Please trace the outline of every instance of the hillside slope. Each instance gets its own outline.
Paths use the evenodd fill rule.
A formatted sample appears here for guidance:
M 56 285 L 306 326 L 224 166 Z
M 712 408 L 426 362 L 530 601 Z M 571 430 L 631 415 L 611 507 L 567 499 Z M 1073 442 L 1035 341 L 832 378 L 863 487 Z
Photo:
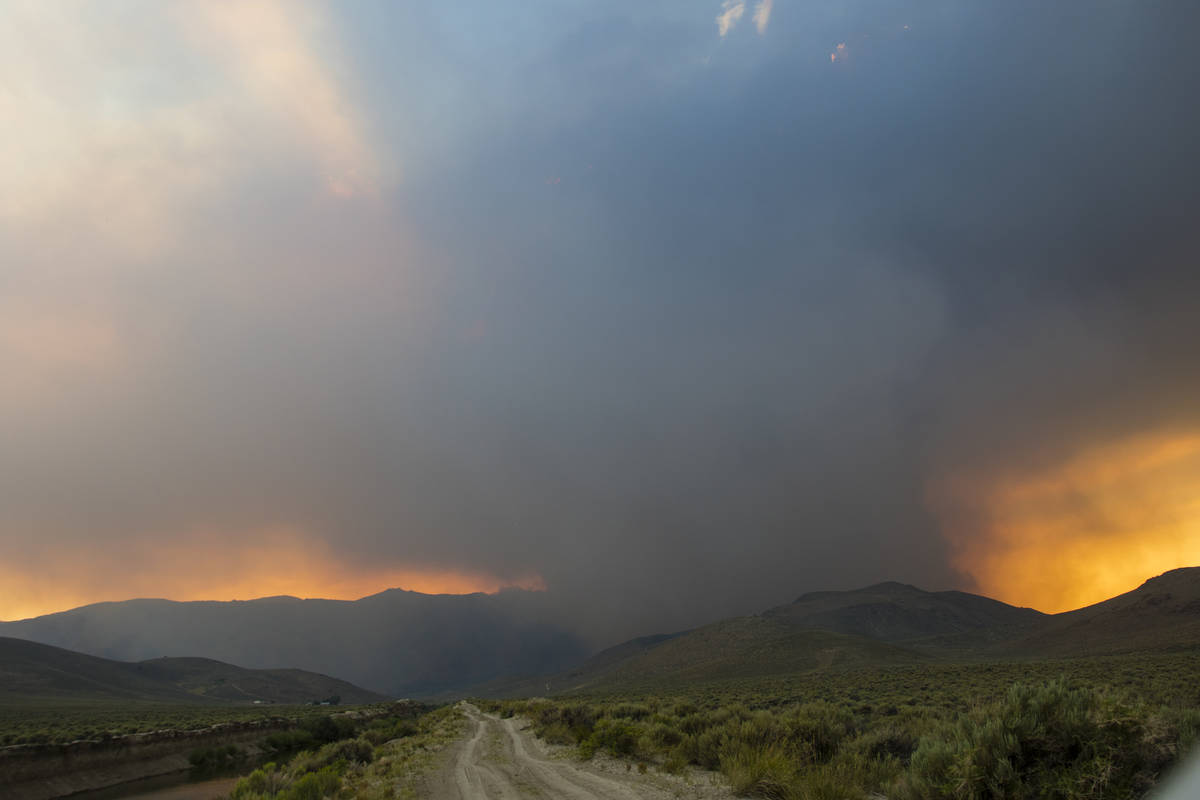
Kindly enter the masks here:
M 297 670 L 251 670 L 207 659 L 167 658 L 137 663 L 110 660 L 25 640 L 0 637 L 0 703 L 25 703 L 46 700 L 108 700 L 180 703 L 211 702 L 268 702 L 296 704 L 322 700 L 337 695 L 345 704 L 358 704 L 384 701 L 385 697 L 331 677 Z
M 790 604 L 768 610 L 764 616 L 798 629 L 819 629 L 863 637 L 891 643 L 922 644 L 940 649 L 954 646 L 960 638 L 965 645 L 975 645 L 987 640 L 1006 640 L 1034 629 L 1046 620 L 1046 615 L 1033 609 L 1016 607 L 985 597 L 958 591 L 929 592 L 904 584 L 888 582 L 857 590 L 805 594 Z
M 506 697 L 598 691 L 604 692 L 679 688 L 688 685 L 849 667 L 864 664 L 908 663 L 924 659 L 919 653 L 886 643 L 828 631 L 798 630 L 764 616 L 730 618 L 683 633 L 639 638 L 602 652 L 578 667 L 555 675 L 520 681 L 498 682 L 475 689 L 477 696 Z
M 1035 631 L 1006 644 L 1004 649 L 1021 654 L 1056 656 L 1095 655 L 1145 651 L 1179 650 L 1200 647 L 1200 566 L 1173 570 L 1148 580 L 1136 589 L 1108 600 L 1077 610 L 1054 615 Z
M 679 686 L 689 683 L 800 672 L 865 664 L 897 663 L 928 658 L 959 660 L 1059 657 L 1200 648 L 1200 568 L 1178 569 L 1150 580 L 1134 591 L 1078 611 L 1051 615 L 959 591 L 929 592 L 900 583 L 883 583 L 853 591 L 808 593 L 790 604 L 773 608 L 758 616 L 728 619 L 686 632 L 635 639 L 599 653 L 576 668 L 548 676 L 495 681 L 475 688 L 477 695 L 502 697 Z
M 909 662 L 921 658 L 915 652 L 892 645 L 860 637 L 819 630 L 797 630 L 767 617 L 754 616 L 727 619 L 669 639 L 605 672 L 596 683 L 612 685 L 639 682 L 704 682 L 845 667 L 865 663 Z
M 391 589 L 357 601 L 311 600 L 283 597 L 227 602 L 179 602 L 149 599 L 97 604 L 19 622 L 0 623 L 0 635 L 21 638 L 121 661 L 138 661 L 165 656 L 200 656 L 261 669 L 291 667 L 333 676 L 394 696 L 418 696 L 486 681 L 504 674 L 550 673 L 582 660 L 588 654 L 577 638 L 547 622 L 550 610 L 542 593 L 512 590 L 493 595 L 430 595 Z

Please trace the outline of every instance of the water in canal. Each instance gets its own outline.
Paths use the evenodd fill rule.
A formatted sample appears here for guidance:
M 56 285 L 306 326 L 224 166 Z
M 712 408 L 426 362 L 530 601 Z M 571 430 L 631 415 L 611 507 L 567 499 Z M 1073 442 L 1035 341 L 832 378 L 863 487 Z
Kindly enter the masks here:
M 250 773 L 257 765 L 253 762 L 244 762 L 227 770 L 198 772 L 194 770 L 186 770 L 132 781 L 100 789 L 73 794 L 61 800 L 215 800 L 228 797 L 239 777 Z

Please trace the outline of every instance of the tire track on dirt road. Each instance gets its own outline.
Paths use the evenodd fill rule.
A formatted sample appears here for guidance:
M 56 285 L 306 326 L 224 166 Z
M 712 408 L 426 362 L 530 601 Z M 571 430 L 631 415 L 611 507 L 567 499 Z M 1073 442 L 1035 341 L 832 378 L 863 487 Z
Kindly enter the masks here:
M 580 762 L 560 754 L 554 755 L 514 718 L 502 719 L 482 712 L 472 705 L 464 703 L 460 707 L 470 726 L 468 736 L 461 742 L 434 789 L 433 800 L 521 800 L 525 798 L 544 798 L 558 800 L 676 800 L 683 798 L 702 800 L 721 800 L 732 796 L 710 777 L 707 782 L 655 773 L 642 774 L 610 763 L 607 770 L 595 762 Z

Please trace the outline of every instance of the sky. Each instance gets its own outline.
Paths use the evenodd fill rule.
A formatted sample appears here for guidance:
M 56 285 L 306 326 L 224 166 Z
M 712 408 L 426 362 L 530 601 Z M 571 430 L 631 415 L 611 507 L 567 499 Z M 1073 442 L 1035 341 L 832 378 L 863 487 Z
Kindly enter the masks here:
M 1182 2 L 603 0 L 397 4 L 385 0 L 213 2 L 115 0 L 101 4 L 2 0 L 0 14 L 0 620 L 137 596 L 221 600 L 278 594 L 354 598 L 395 586 L 430 592 L 542 590 L 596 643 L 762 610 L 807 592 L 898 580 L 931 589 L 963 589 L 1054 612 L 1102 600 L 1172 567 L 1200 564 L 1200 108 L 1200 58 L 1192 45 L 1200 14 Z

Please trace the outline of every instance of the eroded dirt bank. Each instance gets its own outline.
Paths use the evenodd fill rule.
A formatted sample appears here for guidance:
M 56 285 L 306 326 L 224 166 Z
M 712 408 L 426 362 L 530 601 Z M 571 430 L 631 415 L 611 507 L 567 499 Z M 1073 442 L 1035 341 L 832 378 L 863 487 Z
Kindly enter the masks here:
M 234 746 L 252 758 L 260 754 L 259 746 L 271 733 L 296 728 L 298 719 L 275 717 L 267 719 L 228 722 L 193 730 L 165 730 L 57 745 L 22 745 L 0 748 L 0 796 L 5 800 L 50 800 L 85 791 L 101 789 L 123 783 L 189 769 L 189 755 L 197 749 Z M 350 710 L 334 715 L 364 720 L 400 713 L 411 705 L 410 701 L 398 701 L 372 710 Z
M 139 779 L 189 769 L 189 753 L 200 748 L 233 745 L 252 755 L 258 752 L 258 746 L 270 733 L 294 727 L 289 720 L 263 720 L 221 724 L 206 729 L 187 731 L 163 731 L 118 737 L 106 740 L 75 742 L 63 745 L 20 746 L 0 749 L 0 782 L 5 800 L 50 800 L 79 792 L 102 788 Z

